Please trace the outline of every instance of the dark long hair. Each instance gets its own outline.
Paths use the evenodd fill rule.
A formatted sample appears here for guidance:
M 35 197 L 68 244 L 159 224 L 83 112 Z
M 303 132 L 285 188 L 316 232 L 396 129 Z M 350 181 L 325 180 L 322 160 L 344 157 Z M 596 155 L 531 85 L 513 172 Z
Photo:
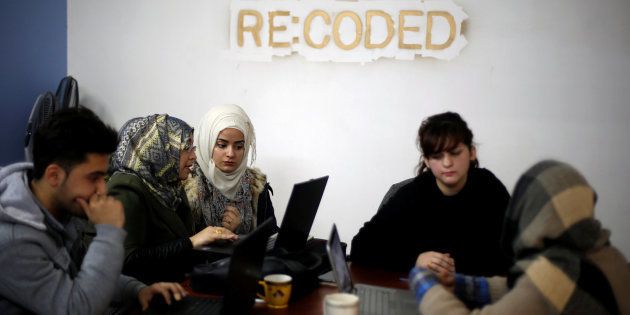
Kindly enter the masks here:
M 417 167 L 418 171 L 418 175 L 425 171 L 427 168 L 424 162 L 424 158 L 443 151 L 451 150 L 461 143 L 467 146 L 469 150 L 472 150 L 473 144 L 473 133 L 468 127 L 466 123 L 459 114 L 452 112 L 445 112 L 443 113 L 434 115 L 425 119 L 421 124 L 418 131 L 417 144 L 421 154 L 419 163 Z M 471 161 L 471 167 L 478 167 L 479 163 L 477 159 Z

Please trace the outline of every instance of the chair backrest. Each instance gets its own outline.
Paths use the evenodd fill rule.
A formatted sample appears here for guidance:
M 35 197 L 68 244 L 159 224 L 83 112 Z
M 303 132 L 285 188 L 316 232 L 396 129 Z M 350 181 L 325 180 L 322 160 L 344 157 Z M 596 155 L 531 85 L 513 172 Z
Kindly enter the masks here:
M 79 105 L 78 83 L 72 76 L 67 76 L 60 81 L 55 96 L 49 91 L 38 96 L 31 111 L 27 124 L 25 138 L 25 157 L 26 161 L 33 161 L 32 149 L 33 145 L 33 137 L 38 128 L 51 117 L 53 113 L 65 108 L 76 107 Z
M 67 76 L 61 80 L 58 86 L 55 96 L 59 105 L 59 109 L 78 106 L 79 102 L 78 82 L 71 76 Z
M 45 121 L 49 120 L 52 115 L 55 111 L 57 106 L 55 98 L 51 92 L 46 92 L 46 93 L 39 95 L 35 102 L 31 111 L 27 125 L 25 139 L 25 157 L 26 161 L 33 161 L 32 151 L 33 149 L 33 137 L 36 131 Z

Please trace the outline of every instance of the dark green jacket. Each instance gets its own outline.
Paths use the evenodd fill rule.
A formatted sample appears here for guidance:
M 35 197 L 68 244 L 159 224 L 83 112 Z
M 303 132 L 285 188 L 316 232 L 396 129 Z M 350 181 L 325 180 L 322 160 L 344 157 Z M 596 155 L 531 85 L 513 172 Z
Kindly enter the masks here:
M 148 284 L 160 281 L 171 281 L 180 282 L 184 279 L 185 273 L 189 272 L 195 263 L 190 236 L 194 235 L 191 212 L 183 192 L 182 193 L 183 200 L 175 210 L 165 206 L 160 201 L 137 176 L 123 173 L 115 173 L 107 183 L 109 193 L 123 203 L 125 210 L 125 228 L 128 234 L 125 243 L 125 259 L 123 269 L 123 273 L 134 277 Z

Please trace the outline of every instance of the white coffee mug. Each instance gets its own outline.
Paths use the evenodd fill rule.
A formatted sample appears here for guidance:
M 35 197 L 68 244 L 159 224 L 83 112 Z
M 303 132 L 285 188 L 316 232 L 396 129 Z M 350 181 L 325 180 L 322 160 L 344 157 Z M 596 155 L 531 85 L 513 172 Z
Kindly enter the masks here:
M 359 299 L 357 295 L 348 293 L 333 293 L 325 296 L 323 304 L 324 311 L 324 315 L 359 315 Z

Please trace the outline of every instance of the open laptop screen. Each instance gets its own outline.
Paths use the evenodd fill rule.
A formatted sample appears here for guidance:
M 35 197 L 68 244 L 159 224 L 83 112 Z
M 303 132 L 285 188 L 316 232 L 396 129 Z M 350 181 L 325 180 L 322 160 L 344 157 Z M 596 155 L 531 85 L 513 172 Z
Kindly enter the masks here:
M 295 184 L 290 197 L 287 207 L 275 244 L 275 249 L 282 249 L 289 252 L 295 252 L 304 249 L 327 182 L 329 176 L 326 176 L 300 183 Z
M 250 234 L 245 237 L 234 249 L 229 268 L 227 292 L 224 297 L 222 314 L 242 314 L 249 313 L 255 302 L 256 291 L 258 286 L 258 282 L 262 277 L 262 266 L 265 253 L 267 240 L 273 229 L 272 219 L 268 219 Z
M 329 238 L 327 242 L 327 250 L 335 280 L 340 291 L 347 293 L 352 293 L 354 289 L 349 269 L 345 258 L 345 254 L 343 250 L 338 232 L 335 224 L 334 224 Z

